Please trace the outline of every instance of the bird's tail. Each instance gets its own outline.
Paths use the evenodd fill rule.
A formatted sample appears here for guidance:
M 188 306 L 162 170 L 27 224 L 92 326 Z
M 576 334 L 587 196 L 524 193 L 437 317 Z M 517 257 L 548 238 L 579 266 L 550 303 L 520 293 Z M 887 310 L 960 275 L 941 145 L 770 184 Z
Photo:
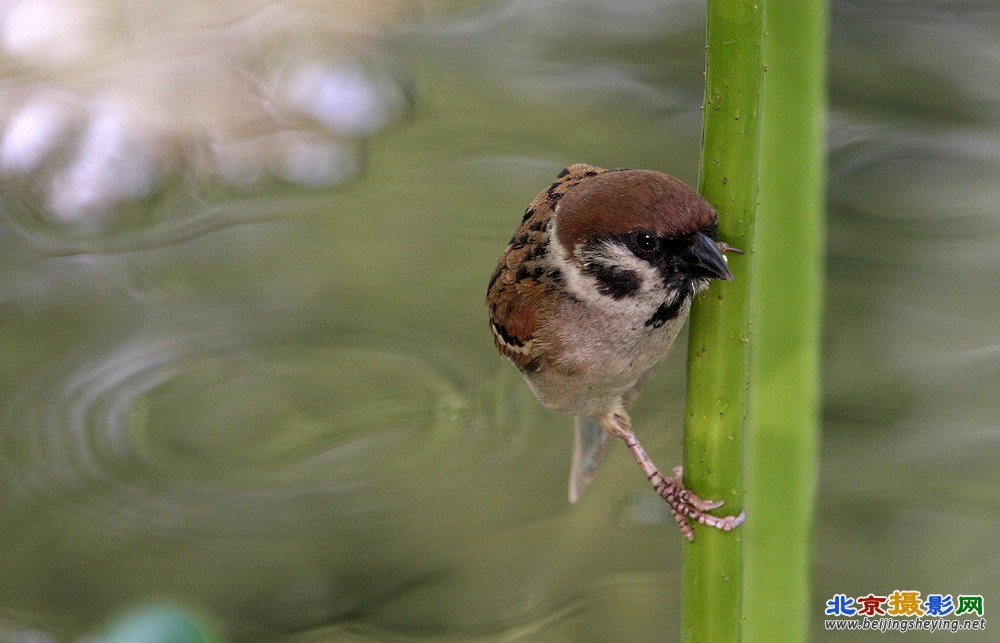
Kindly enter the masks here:
M 592 418 L 577 416 L 574 420 L 575 427 L 574 448 L 569 483 L 569 501 L 574 504 L 579 500 L 587 486 L 593 478 L 602 460 L 611 436 L 601 428 L 600 424 Z

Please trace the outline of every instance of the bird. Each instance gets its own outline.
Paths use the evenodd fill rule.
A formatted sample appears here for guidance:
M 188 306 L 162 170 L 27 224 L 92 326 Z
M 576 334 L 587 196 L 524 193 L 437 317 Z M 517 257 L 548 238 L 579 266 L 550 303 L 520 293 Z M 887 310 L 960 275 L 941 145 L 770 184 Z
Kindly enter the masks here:
M 656 492 L 665 500 L 684 537 L 693 542 L 692 521 L 728 532 L 743 523 L 745 515 L 719 517 L 708 513 L 724 503 L 702 499 L 684 487 L 680 466 L 669 477 L 660 473 L 636 438 L 629 412 L 643 383 L 669 352 L 688 315 L 693 298 L 715 279 L 733 280 L 725 255 L 743 252 L 716 240 L 718 216 L 714 208 L 697 192 L 674 177 L 655 170 L 606 169 L 579 163 L 569 166 L 530 203 L 490 277 L 486 297 L 492 337 L 498 351 L 520 370 L 537 399 L 547 408 L 574 417 L 575 435 L 569 483 L 569 502 L 576 503 L 593 478 L 612 438 L 624 441 Z

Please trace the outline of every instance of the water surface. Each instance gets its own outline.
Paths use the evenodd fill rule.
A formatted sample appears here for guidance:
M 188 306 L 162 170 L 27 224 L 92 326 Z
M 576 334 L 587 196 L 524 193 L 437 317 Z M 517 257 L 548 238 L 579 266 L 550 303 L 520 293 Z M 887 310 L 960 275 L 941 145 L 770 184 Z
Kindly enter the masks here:
M 177 5 L 66 0 L 19 0 L 1 8 L 2 88 L 0 98 L 0 529 L 0 631 L 9 639 L 68 640 L 100 629 L 123 611 L 168 597 L 206 615 L 233 640 L 478 639 L 673 640 L 679 626 L 679 534 L 624 448 L 616 448 L 579 506 L 564 500 L 571 439 L 569 420 L 543 410 L 491 345 L 482 298 L 493 264 L 528 202 L 570 162 L 662 169 L 692 183 L 697 177 L 704 22 L 702 3 L 604 1 L 415 3 Z M 829 221 L 824 436 L 816 558 L 816 624 L 827 597 L 902 589 L 997 596 L 995 533 L 1000 524 L 998 365 L 1000 113 L 999 12 L 991 3 L 835 3 L 832 23 Z M 680 461 L 683 346 L 642 393 L 633 417 L 647 450 L 665 469 Z

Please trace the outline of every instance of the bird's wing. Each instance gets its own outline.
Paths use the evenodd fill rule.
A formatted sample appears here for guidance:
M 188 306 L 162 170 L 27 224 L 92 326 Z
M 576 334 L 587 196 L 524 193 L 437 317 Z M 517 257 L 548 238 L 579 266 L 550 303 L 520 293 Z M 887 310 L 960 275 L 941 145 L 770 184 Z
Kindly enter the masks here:
M 521 283 L 512 283 L 499 283 L 493 287 L 509 291 L 490 309 L 490 318 L 491 332 L 497 349 L 523 372 L 531 372 L 537 369 L 540 355 L 535 349 L 535 339 L 539 318 L 539 307 L 545 297 L 539 288 L 525 288 Z
M 491 330 L 498 350 L 523 371 L 529 372 L 538 369 L 545 349 L 534 344 L 540 318 L 545 316 L 544 307 L 550 304 L 552 290 L 561 287 L 562 274 L 546 263 L 551 221 L 559 200 L 574 186 L 588 178 L 611 171 L 583 164 L 575 164 L 563 170 L 549 187 L 539 193 L 525 211 L 520 225 L 510 240 L 491 277 L 487 290 L 487 301 L 490 308 Z
M 498 350 L 520 369 L 529 372 L 537 368 L 538 353 L 534 341 L 538 329 L 540 309 L 545 306 L 553 277 L 545 268 L 544 257 L 552 208 L 547 202 L 536 199 L 527 210 L 520 226 L 511 239 L 490 280 L 487 293 L 492 334 Z
M 569 499 L 571 503 L 577 503 L 586 488 L 593 478 L 602 460 L 611 437 L 607 432 L 603 430 L 595 419 L 578 416 L 573 419 L 575 427 L 573 456 L 569 481 Z

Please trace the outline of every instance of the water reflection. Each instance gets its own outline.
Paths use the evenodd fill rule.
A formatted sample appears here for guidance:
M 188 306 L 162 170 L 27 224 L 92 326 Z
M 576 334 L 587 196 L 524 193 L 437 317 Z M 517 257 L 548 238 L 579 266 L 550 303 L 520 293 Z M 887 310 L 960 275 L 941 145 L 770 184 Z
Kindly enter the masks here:
M 375 48 L 376 37 L 357 33 L 358 23 L 336 18 L 350 15 L 371 30 L 396 14 L 387 7 L 363 11 L 358 7 L 343 7 L 314 16 L 303 7 L 261 5 L 216 6 L 214 11 L 175 15 L 151 28 L 152 5 L 55 0 L 23 0 L 11 3 L 0 17 L 0 44 L 13 62 L 0 105 L 0 177 L 5 204 L 32 236 L 55 237 L 41 241 L 64 247 L 68 236 L 79 244 L 53 252 L 90 252 L 131 234 L 132 245 L 152 243 L 137 233 L 154 227 L 162 240 L 180 235 L 196 219 L 203 230 L 218 227 L 207 201 L 246 195 L 263 196 L 283 186 L 297 191 L 337 187 L 355 176 L 361 163 L 359 142 L 395 121 L 409 105 L 407 82 L 400 70 Z
M 109 49 L 115 41 L 115 32 L 121 28 L 121 9 L 109 3 L 99 3 L 76 0 L 16 0 L 5 4 L 0 30 L 0 43 L 8 55 L 22 65 L 51 69 L 72 68 L 98 57 Z
M 427 639 L 661 639 L 677 628 L 679 538 L 624 450 L 615 448 L 580 506 L 564 503 L 571 436 L 564 420 L 545 412 L 491 347 L 481 297 L 492 263 L 528 200 L 570 161 L 658 168 L 695 181 L 702 77 L 702 2 L 680 2 L 236 3 L 215 5 L 19 0 L 0 5 L 3 84 L 0 96 L 0 470 L 0 638 L 50 636 L 63 640 L 94 632 L 135 606 L 165 595 L 218 616 L 226 635 L 238 640 Z M 892 590 L 996 592 L 988 532 L 997 528 L 997 324 L 998 101 L 989 79 L 1000 15 L 993 7 L 923 2 L 888 5 L 838 2 L 834 14 L 825 450 L 817 556 L 817 605 L 833 593 Z M 657 461 L 680 462 L 682 348 L 638 400 L 633 419 Z

